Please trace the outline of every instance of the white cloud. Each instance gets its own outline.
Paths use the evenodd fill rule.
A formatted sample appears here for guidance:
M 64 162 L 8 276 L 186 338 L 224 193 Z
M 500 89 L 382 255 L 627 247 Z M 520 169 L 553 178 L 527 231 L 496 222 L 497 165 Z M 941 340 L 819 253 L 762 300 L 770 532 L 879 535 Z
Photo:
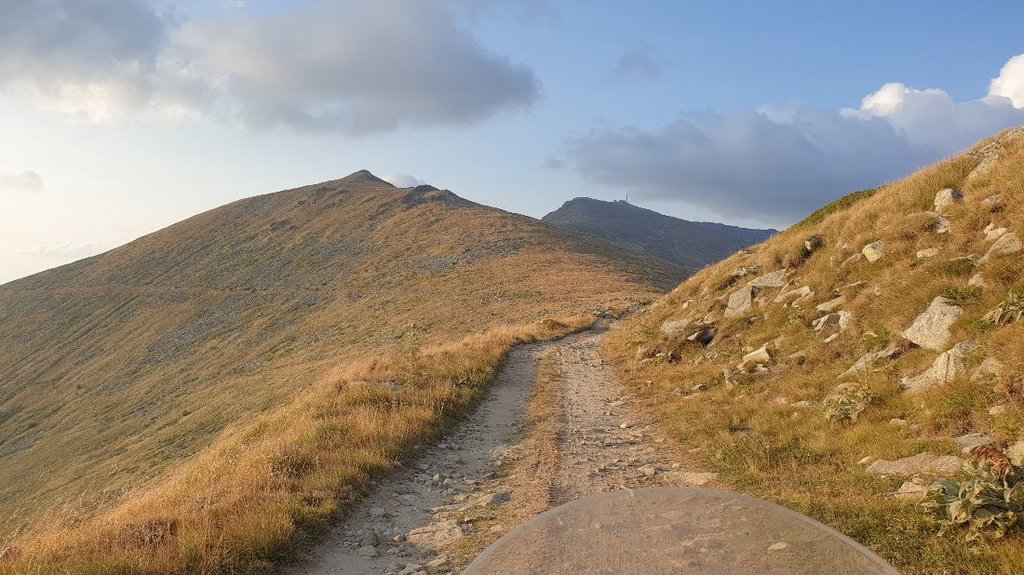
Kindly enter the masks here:
M 947 152 L 963 148 L 980 139 L 1004 128 L 1024 122 L 1024 113 L 1007 98 L 991 95 L 981 99 L 964 102 L 955 102 L 949 94 L 940 89 L 914 89 L 899 83 L 888 83 L 875 92 L 864 97 L 860 109 L 842 109 L 839 114 L 854 118 L 880 118 L 885 120 L 900 132 L 908 140 L 920 145 L 940 148 Z
M 18 253 L 22 255 L 45 258 L 65 260 L 69 261 L 98 254 L 110 249 L 110 245 L 93 242 L 75 243 L 66 243 L 51 245 L 38 245 Z
M 38 192 L 43 189 L 43 181 L 39 174 L 33 171 L 23 171 L 21 172 L 0 172 L 0 191 L 17 191 Z
M 382 179 L 399 188 L 408 188 L 426 184 L 426 182 L 414 176 L 406 174 L 389 174 L 382 177 Z
M 990 84 L 989 92 L 990 96 L 1002 96 L 1010 99 L 1017 108 L 1024 108 L 1024 53 L 1011 58 L 1002 68 L 999 76 L 993 79 Z
M 254 129 L 281 127 L 362 134 L 409 125 L 449 125 L 476 122 L 503 111 L 529 106 L 538 95 L 538 82 L 531 71 L 485 49 L 471 33 L 458 25 L 445 0 L 311 1 L 288 4 L 286 11 L 268 14 L 236 9 L 204 22 L 186 21 L 176 14 L 162 12 L 147 0 L 40 0 L 0 3 L 0 89 L 28 95 L 42 107 L 96 121 L 112 121 L 130 117 L 185 117 L 206 116 L 236 119 Z
M 894 82 L 865 97 L 858 109 L 816 110 L 803 105 L 771 106 L 748 112 L 690 114 L 656 130 L 629 128 L 596 130 L 568 140 L 565 149 L 566 162 L 590 182 L 628 191 L 637 199 L 676 200 L 708 209 L 726 218 L 754 217 L 767 226 L 786 226 L 817 207 L 854 190 L 877 186 L 968 146 L 1003 129 L 1024 123 L 1024 107 L 1016 107 L 1012 100 L 997 94 L 966 102 L 956 102 L 942 89 L 917 90 Z M 1016 78 L 1008 63 L 1000 78 Z

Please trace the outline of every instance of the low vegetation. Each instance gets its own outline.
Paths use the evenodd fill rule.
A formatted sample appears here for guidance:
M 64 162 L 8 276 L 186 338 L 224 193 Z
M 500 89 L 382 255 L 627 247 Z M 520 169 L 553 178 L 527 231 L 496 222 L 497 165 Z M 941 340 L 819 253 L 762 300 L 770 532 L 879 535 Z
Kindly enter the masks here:
M 603 351 L 648 402 L 648 409 L 682 448 L 692 452 L 729 487 L 802 511 L 867 545 L 905 573 L 1010 574 L 1024 572 L 1024 536 L 1016 528 L 1019 484 L 957 470 L 958 457 L 969 470 L 985 450 L 968 451 L 962 442 L 977 437 L 990 453 L 1002 453 L 1024 439 L 1024 382 L 1018 364 L 1024 349 L 1024 325 L 1017 320 L 1024 262 L 1015 240 L 1024 234 L 1024 129 L 998 135 L 999 146 L 983 142 L 970 152 L 929 167 L 904 180 L 841 200 L 767 242 L 705 269 L 608 337 Z M 932 305 L 948 319 L 948 330 L 929 333 L 939 341 L 928 341 L 906 330 Z M 887 464 L 920 454 L 943 466 L 883 472 Z M 935 480 L 950 480 L 933 491 L 934 510 L 944 523 L 917 505 Z M 981 161 L 995 149 L 999 155 L 995 162 Z M 714 332 L 712 341 L 697 336 Z
M 124 500 L 113 509 L 89 519 L 62 518 L 34 528 L 6 550 L 0 573 L 141 574 L 264 573 L 346 508 L 373 477 L 393 468 L 412 447 L 437 435 L 481 398 L 506 352 L 514 345 L 560 337 L 591 326 L 593 317 L 574 317 L 493 329 L 450 344 L 414 350 L 407 355 L 373 358 L 327 376 L 282 409 L 250 423 L 231 428 L 199 457 L 176 470 L 167 479 Z
M 966 541 L 982 541 L 987 538 L 1000 539 L 1024 526 L 1024 484 L 1017 469 L 1006 469 L 1001 471 L 991 462 L 973 464 L 968 477 L 959 482 L 949 479 L 941 479 L 932 483 L 920 506 L 935 515 L 943 529 L 966 530 Z

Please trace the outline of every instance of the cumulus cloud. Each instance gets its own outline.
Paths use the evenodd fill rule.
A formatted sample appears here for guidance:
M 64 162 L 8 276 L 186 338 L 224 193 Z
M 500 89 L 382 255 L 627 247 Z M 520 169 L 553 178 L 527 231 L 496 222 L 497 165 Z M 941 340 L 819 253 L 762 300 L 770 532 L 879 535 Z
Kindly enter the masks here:
M 1004 128 L 1024 123 L 1024 108 L 1002 93 L 994 93 L 1010 83 L 993 81 L 994 91 L 982 99 L 958 103 L 941 89 L 918 90 L 894 82 L 863 98 L 860 108 L 824 111 L 797 104 L 767 107 L 744 113 L 692 113 L 656 130 L 629 128 L 595 130 L 568 140 L 564 152 L 568 164 L 590 182 L 628 190 L 640 199 L 675 200 L 709 209 L 725 217 L 751 217 L 771 226 L 786 226 L 817 207 L 854 190 L 877 186 L 965 147 Z M 999 78 L 1018 77 L 1008 63 Z
M 39 174 L 33 171 L 23 171 L 21 172 L 0 172 L 0 191 L 21 192 L 40 192 L 43 188 L 43 181 Z
M 993 96 L 1000 96 L 1008 98 L 1013 102 L 1013 105 L 1019 108 L 1024 108 L 1024 53 L 1013 57 L 1002 68 L 999 76 L 991 81 L 989 94 Z
M 312 1 L 290 4 L 285 12 L 270 14 L 236 10 L 203 22 L 189 21 L 143 0 L 42 0 L 0 3 L 0 88 L 26 93 L 42 106 L 97 121 L 114 120 L 129 115 L 230 117 L 256 129 L 283 127 L 357 134 L 388 130 L 405 125 L 449 125 L 475 122 L 503 111 L 530 106 L 540 88 L 533 72 L 485 49 L 471 33 L 458 25 L 444 0 Z
M 426 182 L 414 176 L 406 174 L 390 174 L 383 176 L 384 180 L 399 188 L 408 188 L 426 184 Z

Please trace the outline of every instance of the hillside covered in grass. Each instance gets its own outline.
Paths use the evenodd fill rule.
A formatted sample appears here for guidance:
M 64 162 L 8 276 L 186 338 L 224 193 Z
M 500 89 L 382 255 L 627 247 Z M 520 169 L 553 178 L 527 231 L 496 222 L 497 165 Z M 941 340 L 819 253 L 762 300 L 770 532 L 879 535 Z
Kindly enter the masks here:
M 432 434 L 476 399 L 506 350 L 515 343 L 559 336 L 587 326 L 594 313 L 620 311 L 664 292 L 683 278 L 682 269 L 587 236 L 474 203 L 429 186 L 399 189 L 363 171 L 339 180 L 241 200 L 194 217 L 102 255 L 0 286 L 0 570 L 99 572 L 252 572 L 265 568 L 303 534 L 303 527 L 327 520 L 374 474 L 388 468 L 410 444 Z
M 1024 375 L 1020 363 L 1024 353 L 1024 255 L 1024 127 L 982 142 L 970 151 L 924 169 L 906 179 L 843 199 L 768 241 L 701 271 L 608 338 L 606 350 L 679 444 L 731 488 L 779 502 L 817 518 L 871 547 L 905 573 L 1019 573 L 1024 571 L 1024 490 L 1020 468 L 1024 455 Z

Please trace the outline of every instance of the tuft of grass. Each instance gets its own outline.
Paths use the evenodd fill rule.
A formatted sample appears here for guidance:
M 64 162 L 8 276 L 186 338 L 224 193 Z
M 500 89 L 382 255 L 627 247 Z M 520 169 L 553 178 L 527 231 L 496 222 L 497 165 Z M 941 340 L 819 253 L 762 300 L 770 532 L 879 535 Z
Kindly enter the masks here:
M 970 286 L 966 287 L 955 287 L 944 290 L 941 295 L 955 305 L 962 307 L 980 298 L 983 292 L 981 287 L 975 286 Z

